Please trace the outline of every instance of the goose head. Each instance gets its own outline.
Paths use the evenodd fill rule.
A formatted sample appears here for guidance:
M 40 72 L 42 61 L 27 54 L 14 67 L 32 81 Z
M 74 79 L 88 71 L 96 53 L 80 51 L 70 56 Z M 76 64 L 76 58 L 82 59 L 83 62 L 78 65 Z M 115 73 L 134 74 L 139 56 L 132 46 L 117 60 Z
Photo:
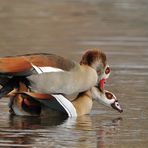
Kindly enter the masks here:
M 90 66 L 96 70 L 98 77 L 98 82 L 100 91 L 102 91 L 103 93 L 105 81 L 109 76 L 111 71 L 109 65 L 107 63 L 107 59 L 105 53 L 104 53 L 100 50 L 96 49 L 93 49 L 86 51 L 82 57 L 81 61 L 80 62 L 81 66 L 82 64 Z
M 93 87 L 91 90 L 92 96 L 92 98 L 98 102 L 102 103 L 100 104 L 104 104 L 104 105 L 114 109 L 121 113 L 122 111 L 123 113 L 123 110 L 120 105 L 116 97 L 113 93 L 106 90 L 103 91 L 103 92 L 98 89 L 97 87 Z

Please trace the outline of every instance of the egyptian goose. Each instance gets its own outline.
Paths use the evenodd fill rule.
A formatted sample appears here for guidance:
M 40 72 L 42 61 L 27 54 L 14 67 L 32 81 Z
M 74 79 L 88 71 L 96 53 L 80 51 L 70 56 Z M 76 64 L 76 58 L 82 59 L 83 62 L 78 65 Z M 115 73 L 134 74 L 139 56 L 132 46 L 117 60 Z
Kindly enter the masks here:
M 104 82 L 108 77 L 110 73 L 110 69 L 107 63 L 106 55 L 100 50 L 95 49 L 93 50 L 89 50 L 85 52 L 81 59 L 80 64 L 57 55 L 51 54 L 31 54 L 19 56 L 9 57 L 0 58 L 0 83 L 3 87 L 0 91 L 0 97 L 2 97 L 9 93 L 15 87 L 13 83 L 15 78 L 15 85 L 19 85 L 16 83 L 27 77 L 28 78 L 27 82 L 32 91 L 44 93 L 55 93 L 70 94 L 82 92 L 88 90 L 92 87 L 99 84 L 100 90 L 104 90 Z
M 28 92 L 17 93 L 13 93 L 14 96 L 11 97 L 11 102 L 10 104 L 11 112 L 17 115 L 28 115 L 26 116 L 35 115 L 40 115 L 42 111 L 48 110 L 47 114 L 53 114 L 53 112 L 66 114 L 70 117 L 74 117 L 79 116 L 86 114 L 87 114 L 91 111 L 93 103 L 93 99 L 105 105 L 106 106 L 111 107 L 116 110 L 120 112 L 122 112 L 122 110 L 114 94 L 108 91 L 104 90 L 104 92 L 101 92 L 98 87 L 93 87 L 89 90 L 78 94 L 78 95 L 73 101 L 69 101 L 66 97 L 60 94 L 44 94 Z M 21 85 L 20 90 L 27 90 L 27 88 L 23 83 L 19 84 Z

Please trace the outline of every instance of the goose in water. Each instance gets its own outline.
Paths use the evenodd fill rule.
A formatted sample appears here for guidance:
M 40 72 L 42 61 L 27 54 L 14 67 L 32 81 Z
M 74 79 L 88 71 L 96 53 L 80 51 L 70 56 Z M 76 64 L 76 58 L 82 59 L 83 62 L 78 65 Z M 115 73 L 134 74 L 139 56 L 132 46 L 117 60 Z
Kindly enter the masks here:
M 49 114 L 51 115 L 56 112 L 58 114 L 64 114 L 68 116 L 69 117 L 74 117 L 89 114 L 92 108 L 93 103 L 93 99 L 94 100 L 114 109 L 120 112 L 120 113 L 123 111 L 119 104 L 119 103 L 114 94 L 106 90 L 105 89 L 102 93 L 98 87 L 92 87 L 91 89 L 80 93 L 78 95 L 73 101 L 69 101 L 68 98 L 61 94 L 49 94 L 26 92 L 14 93 L 9 94 L 10 97 L 11 95 L 10 107 L 11 113 L 24 116 L 24 115 L 28 116 L 41 115 L 43 111 L 44 112 L 49 111 L 45 114 Z M 25 92 L 28 88 L 22 83 L 20 83 L 20 91 L 24 90 Z

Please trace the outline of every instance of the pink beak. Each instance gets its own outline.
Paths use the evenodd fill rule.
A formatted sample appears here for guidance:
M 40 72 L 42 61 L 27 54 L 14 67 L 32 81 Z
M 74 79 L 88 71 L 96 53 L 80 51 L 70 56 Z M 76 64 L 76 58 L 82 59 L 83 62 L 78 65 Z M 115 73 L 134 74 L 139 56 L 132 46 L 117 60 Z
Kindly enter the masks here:
M 105 80 L 107 79 L 101 79 L 99 83 L 99 87 L 102 92 L 103 92 L 104 88 Z

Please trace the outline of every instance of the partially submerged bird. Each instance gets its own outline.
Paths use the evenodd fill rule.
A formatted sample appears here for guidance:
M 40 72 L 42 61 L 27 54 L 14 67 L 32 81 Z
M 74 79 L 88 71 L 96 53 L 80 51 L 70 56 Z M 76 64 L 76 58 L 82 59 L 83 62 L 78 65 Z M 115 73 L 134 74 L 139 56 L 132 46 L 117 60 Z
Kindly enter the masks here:
M 94 100 L 114 109 L 120 112 L 122 112 L 123 111 L 120 106 L 114 94 L 106 90 L 103 91 L 105 92 L 101 92 L 98 87 L 92 87 L 91 89 L 84 92 L 79 93 L 77 97 L 72 101 L 69 101 L 68 98 L 63 95 L 59 94 L 48 94 L 28 92 L 24 92 L 9 94 L 11 97 L 11 101 L 10 105 L 11 111 L 13 114 L 20 115 L 32 116 L 37 115 L 42 115 L 45 111 L 46 115 L 53 115 L 53 112 L 59 115 L 60 114 L 64 114 L 68 116 L 69 117 L 74 117 L 79 116 L 90 113 L 91 109 L 92 109 L 93 101 Z M 27 91 L 27 87 L 22 83 L 20 85 L 20 91 L 22 90 Z M 19 90 L 15 91 L 18 92 L 18 91 Z
M 107 63 L 106 55 L 100 50 L 94 49 L 96 50 L 89 50 L 85 52 L 81 59 L 80 63 L 75 62 L 53 54 L 32 54 L 10 57 L 0 58 L 0 84 L 3 86 L 0 90 L 0 98 L 6 95 L 19 85 L 19 81 L 23 83 L 31 89 L 31 91 L 43 93 L 52 93 L 60 94 L 58 93 L 65 94 L 70 94 L 82 92 L 88 90 L 94 86 L 99 84 L 99 88 L 102 92 L 104 88 L 104 81 L 109 77 L 110 73 L 110 69 Z M 24 79 L 27 78 L 27 82 L 26 79 Z

